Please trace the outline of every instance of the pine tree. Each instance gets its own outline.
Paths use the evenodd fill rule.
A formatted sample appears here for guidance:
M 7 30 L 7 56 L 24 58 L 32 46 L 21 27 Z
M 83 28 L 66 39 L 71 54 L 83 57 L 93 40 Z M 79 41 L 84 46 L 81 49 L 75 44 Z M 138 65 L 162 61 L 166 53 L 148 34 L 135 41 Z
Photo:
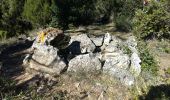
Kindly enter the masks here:
M 44 26 L 48 24 L 51 20 L 52 13 L 51 12 L 50 5 L 51 7 L 51 0 L 26 0 L 25 2 L 23 14 L 23 17 L 28 20 L 35 26 L 37 27 L 38 26 Z

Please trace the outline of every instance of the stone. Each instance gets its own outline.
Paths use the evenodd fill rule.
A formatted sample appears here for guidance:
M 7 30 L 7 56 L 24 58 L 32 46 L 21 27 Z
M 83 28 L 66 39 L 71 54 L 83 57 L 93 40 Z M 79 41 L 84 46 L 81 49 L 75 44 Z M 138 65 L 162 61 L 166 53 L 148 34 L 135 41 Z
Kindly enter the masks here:
M 132 86 L 133 85 L 135 80 L 133 75 L 128 71 L 123 69 L 113 67 L 111 68 L 109 69 L 111 70 L 104 71 L 104 72 L 109 74 L 114 77 L 120 80 L 121 83 L 127 86 Z
M 112 35 L 111 37 L 110 33 L 107 32 L 104 37 L 104 45 L 109 45 L 110 41 L 112 40 Z
M 70 44 L 68 48 L 69 48 L 69 51 L 74 54 L 87 53 L 93 52 L 95 49 L 96 48 L 94 44 L 86 34 L 80 34 L 82 35 L 72 36 L 71 37 Z
M 109 52 L 107 53 L 115 52 L 119 50 L 118 45 L 118 44 L 113 41 L 109 44 L 109 45 L 105 47 L 104 52 Z
M 55 74 L 57 75 L 61 73 L 65 68 L 67 66 L 64 59 L 59 56 L 61 55 L 58 55 L 59 49 L 61 44 L 62 45 L 67 45 L 67 41 L 68 42 L 69 42 L 69 37 L 68 40 L 66 40 L 65 39 L 67 36 L 64 35 L 62 31 L 54 28 L 47 28 L 39 33 L 39 34 L 36 38 L 32 46 L 31 51 L 32 53 L 26 56 L 23 62 L 24 65 L 28 65 L 28 68 L 33 69 L 37 71 L 43 72 L 50 74 Z M 66 41 L 65 43 L 61 41 Z
M 63 31 L 55 28 L 49 28 L 45 29 L 38 33 L 38 35 L 35 40 L 32 46 L 32 48 L 38 48 L 35 46 L 42 45 L 50 45 L 59 49 L 63 49 L 67 47 L 69 43 L 70 39 L 70 37 L 64 34 Z
M 101 51 L 105 50 L 105 48 L 111 44 L 111 45 L 117 45 L 117 43 L 115 41 L 118 39 L 114 39 L 114 42 L 112 38 L 114 36 L 109 35 L 111 34 L 107 32 L 104 37 L 104 41 L 103 44 L 100 49 L 101 49 Z M 116 46 L 114 46 L 114 47 L 115 47 Z
M 38 45 L 36 49 L 34 50 L 34 54 L 32 55 L 32 59 L 40 63 L 40 64 L 44 64 L 42 65 L 49 66 L 58 56 L 58 52 L 57 54 L 58 50 L 58 49 L 51 46 L 42 45 Z
M 121 56 L 108 58 L 106 59 L 104 64 L 103 69 L 108 70 L 113 67 L 121 68 L 122 69 L 126 69 L 124 70 L 128 69 L 130 63 L 129 58 L 127 55 L 123 55 Z
M 141 72 L 141 64 L 140 66 L 141 60 L 137 53 L 133 53 L 131 56 L 130 61 L 131 59 L 131 63 L 130 70 L 135 76 L 139 76 L 139 75 Z
M 45 66 L 41 64 L 40 64 L 37 62 L 31 59 L 28 64 L 29 64 L 29 68 L 32 69 L 33 69 L 39 72 L 47 73 L 51 75 L 60 75 L 62 71 L 63 71 L 66 66 L 64 63 L 62 64 L 57 65 L 56 63 L 57 66 L 53 66 L 53 68 Z
M 130 62 L 129 59 L 130 58 L 126 55 L 121 55 L 123 56 L 113 57 L 106 59 L 106 60 L 103 67 L 103 72 L 106 73 L 107 73 L 118 79 L 124 84 L 128 86 L 132 86 L 130 85 L 134 84 L 134 78 L 132 74 L 128 71 Z
M 93 38 L 90 38 L 93 42 L 95 45 L 96 46 L 102 46 L 104 38 L 102 37 L 97 37 Z
M 89 72 L 94 71 L 101 70 L 101 65 L 102 67 L 101 63 L 98 58 L 90 54 L 85 54 L 83 55 L 79 55 L 74 58 L 70 60 L 68 69 L 67 70 L 68 72 L 72 71 L 70 72 L 76 72 L 80 71 Z
M 138 53 L 137 48 L 136 50 L 137 44 L 137 43 L 134 36 L 130 36 L 126 41 L 126 43 L 125 43 L 132 52 Z

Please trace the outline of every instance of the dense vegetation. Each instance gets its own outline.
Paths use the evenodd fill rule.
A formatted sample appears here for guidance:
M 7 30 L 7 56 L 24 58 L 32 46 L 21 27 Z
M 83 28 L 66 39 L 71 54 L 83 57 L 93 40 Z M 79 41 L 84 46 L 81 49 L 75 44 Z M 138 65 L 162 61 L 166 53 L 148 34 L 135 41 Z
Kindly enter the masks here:
M 137 10 L 136 14 L 134 18 L 134 32 L 136 36 L 143 39 L 158 38 L 169 38 L 170 36 L 170 13 L 169 9 L 170 5 L 168 2 L 170 1 L 164 2 L 158 2 L 152 1 L 152 3 L 146 7 L 144 7 L 142 11 L 142 9 Z
M 67 29 L 70 24 L 75 26 L 82 25 L 87 25 L 91 24 L 96 23 L 102 24 L 107 23 L 114 21 L 116 25 L 119 30 L 128 31 L 132 29 L 131 21 L 132 18 L 135 14 L 135 10 L 142 7 L 142 3 L 141 0 L 130 0 L 126 1 L 122 0 L 82 0 L 47 0 L 1 0 L 0 3 L 0 35 L 1 37 L 6 36 L 13 36 L 21 33 L 25 33 L 28 30 L 41 27 L 46 27 L 50 26 L 55 27 L 59 27 L 63 29 Z

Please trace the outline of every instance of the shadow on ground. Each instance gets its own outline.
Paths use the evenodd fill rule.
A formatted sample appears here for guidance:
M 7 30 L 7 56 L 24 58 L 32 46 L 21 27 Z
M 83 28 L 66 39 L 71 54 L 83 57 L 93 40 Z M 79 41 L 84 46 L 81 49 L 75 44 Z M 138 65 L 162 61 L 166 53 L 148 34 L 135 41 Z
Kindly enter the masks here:
M 24 58 L 26 55 L 25 51 L 24 53 L 23 51 L 31 47 L 31 46 L 33 42 L 31 41 L 26 41 L 22 42 L 19 42 L 11 45 L 7 47 L 1 52 L 0 57 L 0 62 L 2 63 L 1 74 L 0 72 L 1 76 L 2 76 L 10 78 L 20 74 L 24 71 L 23 70 L 22 63 Z
M 162 85 L 156 86 L 152 86 L 147 94 L 148 95 L 142 96 L 141 97 L 140 95 L 139 100 L 170 100 L 170 85 L 164 84 Z
M 28 48 L 30 48 L 33 42 L 34 41 L 29 41 L 23 40 L 25 41 L 18 41 L 12 44 L 7 46 L 8 45 L 1 45 L 4 46 L 0 48 L 4 48 L 3 49 L 0 54 L 0 61 L 1 65 L 0 72 L 0 92 L 1 94 L 0 99 L 2 99 L 5 94 L 15 93 L 13 91 L 18 92 L 24 90 L 26 86 L 31 80 L 35 80 L 36 77 L 33 77 L 29 78 L 29 80 L 24 81 L 23 84 L 19 85 L 15 84 L 16 83 L 20 81 L 21 80 L 17 80 L 17 78 L 24 76 L 25 72 L 24 73 L 23 60 L 28 52 L 26 52 Z M 25 77 L 29 77 L 27 76 L 25 75 Z

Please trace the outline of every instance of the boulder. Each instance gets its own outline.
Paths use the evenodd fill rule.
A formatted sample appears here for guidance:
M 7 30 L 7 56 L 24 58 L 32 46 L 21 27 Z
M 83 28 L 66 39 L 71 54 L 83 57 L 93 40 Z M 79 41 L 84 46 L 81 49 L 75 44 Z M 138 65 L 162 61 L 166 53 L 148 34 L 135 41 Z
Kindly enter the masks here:
M 113 67 L 121 68 L 122 69 L 126 69 L 124 70 L 128 69 L 130 63 L 129 58 L 127 55 L 120 55 L 120 56 L 108 58 L 106 59 L 103 67 L 103 70 L 108 70 Z
M 132 52 L 133 54 L 133 52 L 138 53 L 137 48 L 136 50 L 137 44 L 136 40 L 134 36 L 130 36 L 126 41 L 126 43 L 125 43 L 129 48 Z
M 96 46 L 102 46 L 104 38 L 105 37 L 97 37 L 93 38 L 90 38 L 93 42 L 95 45 Z
M 58 52 L 57 54 L 58 50 L 58 49 L 51 46 L 42 45 L 38 45 L 36 49 L 34 50 L 34 54 L 32 55 L 32 59 L 36 61 L 41 64 L 44 64 L 42 65 L 49 66 L 58 56 Z
M 83 55 L 79 55 L 74 58 L 70 60 L 68 69 L 67 70 L 68 72 L 72 71 L 70 72 L 76 72 L 80 71 L 89 72 L 99 70 L 101 69 L 101 65 L 102 67 L 100 60 L 96 57 L 92 55 L 94 54 L 85 54 Z
M 86 34 L 80 34 L 82 35 L 72 36 L 71 37 L 69 48 L 69 51 L 74 54 L 87 53 L 93 52 L 95 49 L 96 48 L 94 44 Z
M 137 53 L 133 53 L 131 56 L 130 61 L 131 59 L 131 63 L 130 70 L 135 76 L 139 76 L 139 75 L 141 72 L 141 64 L 140 66 L 141 60 Z
M 108 70 L 103 72 L 106 73 L 107 73 L 116 78 L 120 80 L 121 83 L 127 86 L 132 86 L 133 85 L 135 80 L 133 75 L 128 71 L 120 68 L 113 67 Z
M 109 45 L 105 47 L 104 52 L 109 52 L 107 53 L 115 52 L 119 50 L 120 50 L 118 46 L 118 44 L 113 41 L 109 44 Z
M 121 56 L 113 57 L 106 59 L 106 60 L 103 67 L 103 72 L 106 73 L 107 73 L 118 79 L 124 84 L 128 86 L 132 86 L 130 85 L 134 84 L 134 78 L 132 74 L 128 71 L 130 62 L 129 59 L 130 58 L 126 55 L 119 55 Z
M 55 28 L 48 28 L 43 30 L 39 32 L 38 31 L 38 35 L 35 40 L 32 46 L 32 48 L 37 48 L 37 46 L 42 45 L 50 45 L 59 49 L 63 49 L 67 47 L 69 43 L 70 39 L 70 37 L 64 34 L 63 31 Z
M 110 33 L 107 32 L 104 37 L 104 45 L 109 45 L 110 41 L 112 40 L 112 35 L 111 37 Z
M 32 54 L 27 55 L 23 61 L 25 65 L 29 65 L 26 67 L 45 73 L 43 72 L 50 74 L 60 74 L 65 68 L 67 66 L 64 59 L 59 56 L 58 52 L 61 45 L 67 45 L 68 41 L 69 43 L 69 39 L 68 37 L 65 41 L 66 36 L 61 32 L 63 31 L 53 28 L 49 28 L 39 32 L 39 33 L 34 42 L 31 49 L 32 53 Z

